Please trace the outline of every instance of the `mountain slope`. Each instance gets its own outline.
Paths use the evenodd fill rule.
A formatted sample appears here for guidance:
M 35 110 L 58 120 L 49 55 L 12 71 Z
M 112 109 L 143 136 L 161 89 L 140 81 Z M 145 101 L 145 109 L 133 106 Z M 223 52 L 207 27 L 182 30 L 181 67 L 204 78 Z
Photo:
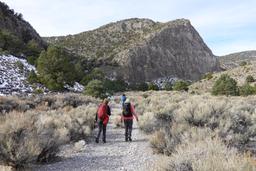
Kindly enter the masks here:
M 219 70 L 219 64 L 216 58 L 193 27 L 188 20 L 181 19 L 165 23 L 154 22 L 154 21 L 147 19 L 129 19 L 106 25 L 94 30 L 74 35 L 45 38 L 46 42 L 64 46 L 73 52 L 77 53 L 87 59 L 91 60 L 103 69 L 108 76 L 116 78 L 122 78 L 131 82 L 136 82 L 151 81 L 163 77 L 177 77 L 182 79 L 195 80 L 199 79 L 204 73 Z
M 31 25 L 22 18 L 22 14 L 15 13 L 14 10 L 10 9 L 5 3 L 1 2 L 0 3 L 0 51 L 6 51 L 15 55 L 20 55 L 25 54 L 25 56 L 34 55 L 34 51 L 40 49 L 38 50 L 45 48 L 46 44 L 40 36 L 33 28 Z M 37 49 L 34 48 L 39 48 Z
M 246 77 L 250 75 L 256 78 L 256 64 L 255 60 L 254 62 L 252 61 L 251 63 L 244 66 L 240 66 L 230 69 L 226 71 L 215 73 L 211 79 L 204 79 L 197 82 L 196 82 L 189 87 L 191 88 L 189 88 L 191 92 L 193 91 L 196 93 L 202 93 L 211 92 L 213 86 L 215 82 L 222 74 L 226 74 L 233 78 L 237 81 L 239 87 L 246 83 Z M 255 85 L 255 82 L 253 82 L 252 85 Z
M 235 68 L 235 67 L 239 66 L 241 62 L 246 61 L 244 62 L 256 61 L 256 52 L 255 50 L 253 51 L 247 51 L 235 53 L 229 54 L 230 55 L 220 56 L 219 58 L 222 68 L 227 69 Z

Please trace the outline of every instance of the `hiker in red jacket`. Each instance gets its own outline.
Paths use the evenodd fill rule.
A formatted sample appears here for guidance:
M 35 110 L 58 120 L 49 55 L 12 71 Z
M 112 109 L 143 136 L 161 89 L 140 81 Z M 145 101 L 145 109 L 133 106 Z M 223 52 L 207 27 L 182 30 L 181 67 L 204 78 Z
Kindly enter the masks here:
M 135 112 L 134 106 L 131 104 L 129 99 L 126 99 L 125 103 L 124 101 L 122 116 L 122 120 L 124 121 L 125 129 L 125 139 L 126 143 L 128 141 L 132 141 L 132 137 L 131 139 L 132 134 L 133 120 L 135 116 L 136 119 L 138 123 L 138 117 L 136 113 Z
M 110 99 L 104 99 L 103 103 L 101 104 L 100 105 L 97 111 L 97 112 L 96 116 L 95 121 L 99 123 L 98 124 L 99 129 L 98 134 L 95 141 L 97 142 L 95 143 L 99 143 L 99 139 L 102 131 L 103 129 L 103 143 L 106 143 L 106 130 L 107 124 L 109 120 L 109 116 L 111 115 L 111 111 L 109 105 L 108 106 L 109 100 Z

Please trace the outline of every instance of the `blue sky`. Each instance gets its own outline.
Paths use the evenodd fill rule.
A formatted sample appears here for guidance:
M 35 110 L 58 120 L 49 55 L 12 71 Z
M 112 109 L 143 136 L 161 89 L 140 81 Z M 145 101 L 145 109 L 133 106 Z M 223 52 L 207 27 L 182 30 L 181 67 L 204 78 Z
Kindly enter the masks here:
M 149 18 L 156 21 L 165 22 L 179 18 L 184 18 L 189 19 L 194 26 L 215 55 L 222 55 L 235 52 L 247 50 L 256 50 L 256 0 L 178 0 L 2 0 L 17 12 L 22 13 L 24 17 L 38 32 L 42 36 L 51 36 L 73 34 L 93 29 L 105 24 L 119 20 L 136 17 L 139 18 Z

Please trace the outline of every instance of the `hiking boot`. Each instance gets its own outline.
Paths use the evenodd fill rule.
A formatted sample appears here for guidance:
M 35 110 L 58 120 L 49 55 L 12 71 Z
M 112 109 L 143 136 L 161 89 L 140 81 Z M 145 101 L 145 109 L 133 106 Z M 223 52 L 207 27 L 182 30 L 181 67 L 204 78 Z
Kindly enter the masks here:
M 128 142 L 128 138 L 125 138 L 125 141 Z
M 106 143 L 106 141 L 107 140 L 103 139 L 103 143 Z
M 127 139 L 131 142 L 132 142 L 132 139 L 130 138 Z
M 97 137 L 95 141 L 97 143 L 99 143 L 99 139 Z

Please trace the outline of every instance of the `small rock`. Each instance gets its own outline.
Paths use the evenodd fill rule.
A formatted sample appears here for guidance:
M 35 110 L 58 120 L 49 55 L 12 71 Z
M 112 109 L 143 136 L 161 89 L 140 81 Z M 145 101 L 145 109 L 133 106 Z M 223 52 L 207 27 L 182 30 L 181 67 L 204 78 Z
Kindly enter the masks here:
M 85 145 L 86 144 L 84 140 L 81 140 L 77 142 L 74 144 L 75 149 L 77 150 L 81 150 Z

